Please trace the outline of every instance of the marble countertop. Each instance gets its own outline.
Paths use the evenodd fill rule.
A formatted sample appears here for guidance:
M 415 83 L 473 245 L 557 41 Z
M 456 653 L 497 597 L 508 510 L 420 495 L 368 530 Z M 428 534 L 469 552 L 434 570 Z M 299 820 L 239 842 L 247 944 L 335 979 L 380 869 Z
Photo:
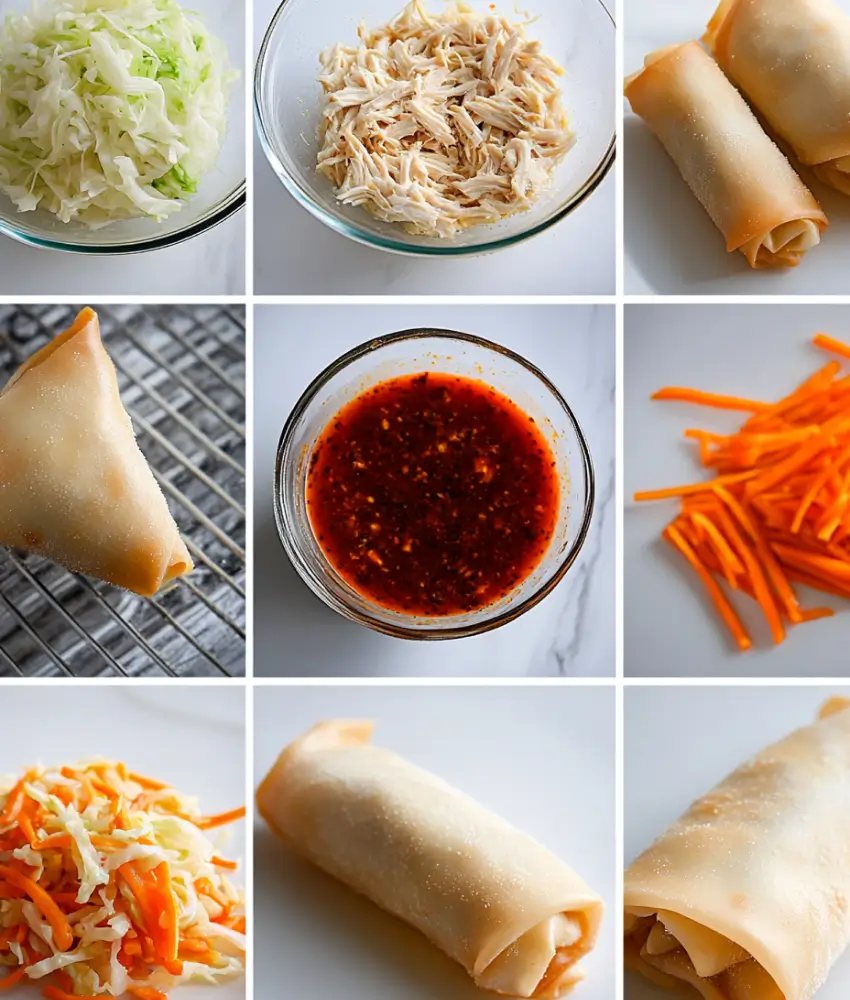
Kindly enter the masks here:
M 245 211 L 240 211 L 217 227 L 195 238 L 167 249 L 127 256 L 95 257 L 30 247 L 0 235 L 0 295 L 110 295 L 141 296 L 241 295 L 245 293 Z
M 613 676 L 615 669 L 615 316 L 609 306 L 260 306 L 256 308 L 254 351 L 254 672 L 256 676 L 371 676 L 394 677 L 447 676 Z M 589 537 L 576 564 L 549 598 L 511 624 L 481 636 L 446 642 L 411 642 L 385 636 L 343 619 L 315 597 L 297 575 L 280 545 L 273 517 L 272 486 L 275 455 L 280 432 L 293 405 L 312 378 L 341 353 L 376 334 L 429 325 L 475 332 L 521 353 L 552 378 L 572 407 L 587 436 L 596 471 L 597 505 Z

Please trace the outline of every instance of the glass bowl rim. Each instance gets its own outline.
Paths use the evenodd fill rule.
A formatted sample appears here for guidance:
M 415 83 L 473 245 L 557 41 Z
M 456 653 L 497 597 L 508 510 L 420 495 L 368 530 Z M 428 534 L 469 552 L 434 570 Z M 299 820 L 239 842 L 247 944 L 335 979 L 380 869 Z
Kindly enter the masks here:
M 264 113 L 261 91 L 273 35 L 280 21 L 288 9 L 294 6 L 297 0 L 281 0 L 279 5 L 266 30 L 256 61 L 253 92 L 254 115 L 259 139 L 265 156 L 278 179 L 293 198 L 323 224 L 360 244 L 405 256 L 446 258 L 482 255 L 517 245 L 550 229 L 571 214 L 591 196 L 604 181 L 615 161 L 617 137 L 617 115 L 615 111 L 613 133 L 605 151 L 588 178 L 562 207 L 546 219 L 514 235 L 502 236 L 474 246 L 462 246 L 446 241 L 448 245 L 412 245 L 401 240 L 377 235 L 351 222 L 326 211 L 316 203 L 284 166 L 274 149 Z M 615 48 L 617 24 L 613 14 L 602 0 L 592 0 L 608 18 L 615 33 Z
M 120 243 L 76 243 L 57 238 L 38 235 L 18 229 L 7 219 L 0 216 L 0 234 L 34 247 L 84 255 L 116 256 L 147 252 L 177 245 L 210 230 L 227 219 L 246 204 L 247 181 L 243 179 L 241 183 L 219 202 L 198 219 L 170 233 L 137 238 Z
M 282 429 L 276 453 L 273 489 L 273 502 L 276 530 L 282 546 L 301 579 L 317 597 L 333 610 L 352 621 L 392 637 L 416 640 L 444 640 L 483 634 L 513 621 L 538 604 L 554 590 L 576 561 L 587 539 L 595 507 L 595 476 L 593 463 L 583 430 L 571 407 L 553 382 L 535 365 L 514 351 L 477 335 L 436 327 L 417 327 L 371 338 L 347 351 L 329 364 L 309 384 L 293 407 Z M 465 343 L 497 354 L 517 364 L 537 379 L 549 392 L 566 416 L 578 443 L 586 490 L 578 533 L 553 573 L 530 595 L 515 606 L 476 623 L 458 626 L 442 626 L 414 629 L 395 623 L 381 621 L 349 605 L 329 592 L 328 587 L 318 589 L 297 545 L 287 520 L 281 486 L 285 457 L 290 448 L 297 424 L 324 387 L 353 364 L 390 345 L 430 338 Z

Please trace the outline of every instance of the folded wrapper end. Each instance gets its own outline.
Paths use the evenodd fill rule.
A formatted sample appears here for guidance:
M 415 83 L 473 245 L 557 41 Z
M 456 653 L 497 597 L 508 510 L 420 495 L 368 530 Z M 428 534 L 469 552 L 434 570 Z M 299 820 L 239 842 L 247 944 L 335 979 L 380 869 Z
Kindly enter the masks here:
M 819 244 L 822 232 L 827 226 L 824 215 L 823 220 L 808 218 L 789 221 L 774 229 L 764 237 L 759 237 L 740 246 L 727 246 L 728 251 L 740 250 L 754 269 L 774 268 L 778 267 L 793 268 L 799 265 L 808 251 Z
M 832 696 L 822 705 L 818 712 L 817 718 L 821 720 L 829 718 L 847 709 L 850 705 L 850 698 L 843 696 Z
M 514 995 L 543 1000 L 565 996 L 586 976 L 578 962 L 594 949 L 604 912 L 604 905 L 599 901 L 579 911 L 561 913 L 534 926 L 507 948 L 479 974 L 473 976 L 475 982 L 480 988 L 510 996 Z M 522 984 L 521 991 L 517 991 L 518 984 Z
M 839 159 L 816 165 L 812 167 L 812 171 L 821 182 L 850 197 L 850 156 L 844 156 Z
M 329 720 L 315 725 L 305 734 L 284 748 L 258 788 L 255 798 L 259 814 L 277 837 L 291 846 L 291 841 L 274 821 L 274 803 L 278 796 L 278 791 L 285 778 L 285 772 L 291 762 L 301 754 L 320 749 L 369 744 L 376 725 L 372 720 Z
M 634 83 L 643 75 L 646 70 L 669 55 L 679 50 L 689 43 L 680 43 L 663 47 L 648 54 L 644 59 L 644 64 L 642 68 L 626 77 L 624 84 L 624 96 L 629 99 L 629 91 Z
M 85 307 L 79 313 L 69 328 L 55 337 L 23 363 L 4 386 L 0 394 L 8 392 L 15 383 L 27 372 L 42 364 L 59 349 L 72 339 L 83 333 L 84 341 L 102 343 L 101 339 L 98 316 L 91 307 Z
M 739 0 L 721 0 L 715 12 L 707 25 L 706 31 L 701 39 L 713 55 L 723 43 L 722 37 L 724 28 L 727 24 L 728 19 L 734 10 L 738 6 Z

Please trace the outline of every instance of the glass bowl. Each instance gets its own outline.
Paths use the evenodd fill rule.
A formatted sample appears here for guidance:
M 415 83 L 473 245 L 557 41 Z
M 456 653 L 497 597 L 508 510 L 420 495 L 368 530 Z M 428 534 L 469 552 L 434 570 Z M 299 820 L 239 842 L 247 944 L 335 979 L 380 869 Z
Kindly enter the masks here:
M 346 353 L 317 376 L 298 401 L 283 429 L 277 452 L 274 485 L 274 508 L 278 533 L 284 548 L 300 576 L 321 600 L 346 618 L 395 637 L 414 639 L 451 639 L 483 633 L 514 620 L 546 597 L 574 564 L 589 531 L 594 505 L 594 477 L 590 454 L 578 421 L 557 389 L 542 372 L 516 353 L 473 335 L 438 329 L 416 329 L 380 336 Z M 500 391 L 536 420 L 549 442 L 558 468 L 561 492 L 557 523 L 548 548 L 536 570 L 501 600 L 472 612 L 440 617 L 419 617 L 384 608 L 353 589 L 337 572 L 315 538 L 307 510 L 307 478 L 311 454 L 325 427 L 342 407 L 375 384 L 394 377 L 428 370 L 479 379 Z
M 245 18 L 244 7 L 240 0 L 180 0 L 187 10 L 200 14 L 210 31 L 227 44 L 231 65 L 240 75 L 231 88 L 226 131 L 215 167 L 203 179 L 197 191 L 180 211 L 174 213 L 162 222 L 146 219 L 125 220 L 94 231 L 77 222 L 63 223 L 47 210 L 20 212 L 6 196 L 0 193 L 0 233 L 33 246 L 86 254 L 109 255 L 133 253 L 164 248 L 196 236 L 222 222 L 245 204 L 246 196 L 245 120 L 246 110 Z M 24 11 L 31 7 L 32 0 L 12 0 L 3 6 L 3 11 Z
M 363 19 L 371 27 L 386 23 L 404 7 L 404 0 L 322 0 L 283 0 L 267 31 L 258 59 L 255 77 L 255 115 L 260 139 L 272 168 L 291 195 L 323 223 L 354 240 L 383 250 L 409 255 L 447 257 L 487 253 L 522 242 L 558 223 L 595 191 L 613 164 L 618 97 L 615 68 L 615 23 L 601 0 L 534 0 L 516 5 L 539 19 L 527 29 L 566 70 L 562 83 L 566 108 L 577 142 L 557 171 L 552 185 L 532 208 L 493 225 L 474 227 L 450 240 L 408 234 L 401 225 L 380 222 L 361 207 L 343 205 L 336 200 L 331 182 L 317 172 L 318 130 L 324 99 L 318 79 L 320 51 L 337 42 L 356 42 L 358 25 Z M 514 4 L 499 0 L 498 10 L 514 17 Z M 490 2 L 471 0 L 474 9 L 489 12 Z M 441 0 L 430 0 L 433 11 L 439 9 Z

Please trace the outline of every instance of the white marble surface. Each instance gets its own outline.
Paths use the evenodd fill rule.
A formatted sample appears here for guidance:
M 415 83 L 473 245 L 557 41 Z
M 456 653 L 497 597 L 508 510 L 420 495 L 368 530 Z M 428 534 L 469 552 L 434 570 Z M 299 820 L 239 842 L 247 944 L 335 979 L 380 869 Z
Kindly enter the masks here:
M 850 200 L 822 184 L 795 164 L 828 216 L 831 224 L 820 245 L 809 253 L 798 268 L 753 271 L 739 252 L 726 254 L 723 239 L 655 137 L 624 101 L 624 278 L 626 294 L 761 295 L 812 294 L 845 294 L 850 263 Z M 653 0 L 625 0 L 624 73 L 629 74 L 641 68 L 645 55 L 661 47 L 700 38 L 717 6 L 717 0 L 677 0 L 666 4 Z M 840 6 L 850 14 L 850 0 L 838 0 Z
M 609 307 L 363 306 L 260 306 L 256 309 L 254 363 L 254 669 L 256 676 L 612 676 L 615 670 L 614 363 L 614 310 Z M 289 412 L 310 381 L 341 353 L 377 334 L 428 325 L 473 332 L 516 350 L 541 368 L 555 382 L 575 412 L 587 436 L 597 475 L 597 504 L 590 535 L 577 562 L 551 596 L 516 621 L 482 636 L 445 642 L 414 642 L 390 638 L 345 620 L 320 602 L 299 578 L 284 552 L 275 529 L 272 502 L 273 470 L 278 439 Z
M 581 963 L 588 976 L 576 994 L 584 1000 L 611 1000 L 615 995 L 616 964 L 615 889 L 618 871 L 614 840 L 614 694 L 611 687 L 433 687 L 255 687 L 254 783 L 258 786 L 283 747 L 319 721 L 331 717 L 368 718 L 376 722 L 374 742 L 427 769 L 537 839 L 577 871 L 603 899 L 607 911 L 595 949 Z M 254 866 L 263 876 L 257 880 L 255 904 L 255 995 L 262 1000 L 280 996 L 281 968 L 287 971 L 287 997 L 347 1000 L 495 1000 L 495 994 L 477 989 L 462 969 L 429 944 L 423 936 L 289 852 L 258 818 L 254 830 Z M 321 968 L 321 989 L 316 988 L 316 969 Z M 580 766 L 565 766 L 564 761 L 581 761 Z
M 847 675 L 848 602 L 801 587 L 797 588 L 804 608 L 834 607 L 835 617 L 789 629 L 785 644 L 774 647 L 764 616 L 755 602 L 740 594 L 733 601 L 752 637 L 754 648 L 745 654 L 740 653 L 714 610 L 704 587 L 684 560 L 659 535 L 681 508 L 677 501 L 637 504 L 631 499 L 636 491 L 657 489 L 707 479 L 694 443 L 683 438 L 684 429 L 695 427 L 726 435 L 740 428 L 744 415 L 670 402 L 652 402 L 649 397 L 662 386 L 677 385 L 767 401 L 783 398 L 830 359 L 809 342 L 820 329 L 844 340 L 850 339 L 850 307 L 827 305 L 692 305 L 626 306 L 624 384 L 624 634 L 626 675 L 648 677 L 839 677 Z
M 241 211 L 210 231 L 171 248 L 130 256 L 93 257 L 31 247 L 0 235 L 0 295 L 125 295 L 129 296 L 152 295 L 240 295 L 245 293 L 245 210 Z
M 255 137 L 254 152 L 255 227 L 254 232 L 255 290 L 257 294 L 380 295 L 614 295 L 616 282 L 615 247 L 615 178 L 612 170 L 597 191 L 572 214 L 550 230 L 521 245 L 486 256 L 454 260 L 437 260 L 402 257 L 357 244 L 325 226 L 295 202 L 275 175 Z M 254 45 L 257 52 L 279 0 L 256 0 L 254 7 Z

